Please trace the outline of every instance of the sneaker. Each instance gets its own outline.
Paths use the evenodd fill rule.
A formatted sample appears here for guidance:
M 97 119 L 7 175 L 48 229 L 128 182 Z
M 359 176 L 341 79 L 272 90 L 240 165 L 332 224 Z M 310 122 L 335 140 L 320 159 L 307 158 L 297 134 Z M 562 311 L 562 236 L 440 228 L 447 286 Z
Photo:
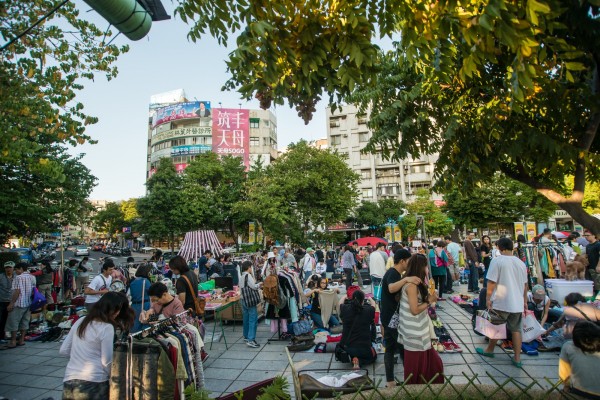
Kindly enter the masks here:
M 506 353 L 514 353 L 512 342 L 513 341 L 504 341 L 501 346 L 502 349 L 505 350 Z
M 261 346 L 254 340 L 246 342 L 247 346 L 254 348 L 258 348 Z
M 243 339 L 245 343 L 248 343 L 249 341 L 249 339 L 245 338 Z

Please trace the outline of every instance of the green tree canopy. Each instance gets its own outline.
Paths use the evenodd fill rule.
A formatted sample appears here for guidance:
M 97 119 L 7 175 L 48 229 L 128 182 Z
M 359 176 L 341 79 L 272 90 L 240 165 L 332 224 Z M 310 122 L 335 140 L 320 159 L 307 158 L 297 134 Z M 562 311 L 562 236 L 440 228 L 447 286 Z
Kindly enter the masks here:
M 182 195 L 185 201 L 182 205 L 183 211 L 186 216 L 186 230 L 209 229 L 218 230 L 227 228 L 232 238 L 236 238 L 236 233 L 246 222 L 233 207 L 243 198 L 246 173 L 241 157 L 227 156 L 221 158 L 213 152 L 207 152 L 198 156 L 188 165 L 182 178 Z
M 510 223 L 523 220 L 546 221 L 554 213 L 556 206 L 530 187 L 506 177 L 501 174 L 496 174 L 493 178 L 481 184 L 472 190 L 464 191 L 456 188 L 445 195 L 446 205 L 444 209 L 457 225 L 478 226 L 485 226 L 490 223 Z
M 182 179 L 169 157 L 160 159 L 156 172 L 149 178 L 146 184 L 147 188 L 147 196 L 138 199 L 138 211 L 140 218 L 140 229 L 149 237 L 153 239 L 167 240 L 171 243 L 171 247 L 174 247 L 175 238 L 185 232 L 185 222 L 186 218 L 182 206 L 188 202 L 182 195 Z
M 77 91 L 82 90 L 84 81 L 95 78 L 95 74 L 104 74 L 109 80 L 117 75 L 117 70 L 113 64 L 119 55 L 128 49 L 105 43 L 112 34 L 79 17 L 79 12 L 72 2 L 67 2 L 58 11 L 21 38 L 2 50 L 0 57 L 0 148 L 0 207 L 1 211 L 0 236 L 51 231 L 56 230 L 59 226 L 78 222 L 86 207 L 85 200 L 89 195 L 96 181 L 87 168 L 80 163 L 81 156 L 69 156 L 65 147 L 94 142 L 85 132 L 86 125 L 96 123 L 97 119 L 84 113 L 82 104 L 75 100 Z M 0 34 L 4 44 L 21 34 L 60 2 L 56 0 L 5 0 L 0 3 Z
M 303 141 L 288 146 L 288 151 L 266 168 L 262 173 L 255 171 L 246 184 L 246 198 L 236 206 L 242 215 L 260 222 L 267 233 L 274 238 L 283 239 L 286 235 L 295 243 L 306 243 L 308 229 L 327 226 L 343 220 L 355 205 L 358 194 L 357 189 L 358 175 L 351 170 L 340 156 L 330 150 L 319 149 Z
M 385 228 L 384 224 L 391 220 L 397 222 L 407 204 L 400 200 L 390 199 L 381 199 L 377 203 L 366 201 L 361 203 L 355 210 L 355 221 L 357 225 L 361 227 L 366 226 L 369 228 L 369 235 L 382 236 L 385 232 Z
M 111 202 L 107 204 L 105 209 L 98 211 L 94 217 L 94 223 L 95 229 L 99 232 L 108 234 L 108 238 L 114 238 L 117 233 L 121 232 L 125 222 L 125 217 L 121 205 L 115 202 Z
M 453 224 L 445 213 L 439 209 L 430 198 L 430 192 L 426 189 L 421 189 L 416 191 L 416 199 L 407 205 L 407 209 L 409 214 L 401 219 L 400 224 L 404 238 L 413 237 L 418 237 L 418 230 L 421 230 L 421 237 L 426 234 L 427 238 L 434 237 L 441 237 L 451 233 L 453 228 Z M 424 221 L 425 227 L 424 231 L 422 224 Z M 424 218 L 418 218 L 419 215 Z
M 596 18 L 600 1 L 531 0 L 524 2 L 489 0 L 478 2 L 456 0 L 443 2 L 419 1 L 382 2 L 373 0 L 351 2 L 279 1 L 273 4 L 262 1 L 233 0 L 223 1 L 183 0 L 177 10 L 183 20 L 191 22 L 190 39 L 198 40 L 207 32 L 224 42 L 235 33 L 237 46 L 230 56 L 228 66 L 232 75 L 225 88 L 237 88 L 244 98 L 258 97 L 263 107 L 288 101 L 307 122 L 312 115 L 317 101 L 326 93 L 332 101 L 356 102 L 371 110 L 372 146 L 388 143 L 394 158 L 416 157 L 424 153 L 441 153 L 435 171 L 440 187 L 448 189 L 456 184 L 468 187 L 490 178 L 498 171 L 535 189 L 595 232 L 600 232 L 600 222 L 582 209 L 586 178 L 591 182 L 600 182 L 600 140 L 597 134 L 600 123 L 600 19 Z M 376 35 L 400 37 L 394 52 L 378 57 Z M 564 175 L 575 175 L 574 187 L 565 188 Z M 358 85 L 361 90 L 359 96 L 350 96 Z

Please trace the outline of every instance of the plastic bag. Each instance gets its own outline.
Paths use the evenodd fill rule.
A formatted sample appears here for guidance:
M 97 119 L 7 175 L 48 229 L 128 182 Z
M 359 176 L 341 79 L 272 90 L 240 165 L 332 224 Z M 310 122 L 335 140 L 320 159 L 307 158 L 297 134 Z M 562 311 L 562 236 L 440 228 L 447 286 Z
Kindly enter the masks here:
M 213 279 L 210 280 L 199 284 L 199 289 L 202 290 L 208 290 L 206 291 L 214 290 L 215 288 L 215 280 Z
M 476 317 L 476 323 L 475 330 L 485 336 L 491 339 L 507 339 L 506 328 L 506 323 L 496 325 L 491 322 L 487 319 L 488 315 L 484 312 Z
M 525 344 L 534 340 L 546 331 L 540 324 L 535 317 L 534 313 L 530 311 L 527 311 L 522 323 L 522 339 Z

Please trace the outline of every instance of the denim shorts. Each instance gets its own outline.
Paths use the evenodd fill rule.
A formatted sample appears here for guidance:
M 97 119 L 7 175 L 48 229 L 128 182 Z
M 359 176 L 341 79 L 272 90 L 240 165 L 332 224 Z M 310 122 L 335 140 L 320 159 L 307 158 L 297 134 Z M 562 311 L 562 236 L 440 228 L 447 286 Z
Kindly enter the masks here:
M 99 382 L 93 382 L 75 379 L 77 380 L 65 381 L 63 389 L 63 400 L 105 400 L 109 398 L 109 381 Z

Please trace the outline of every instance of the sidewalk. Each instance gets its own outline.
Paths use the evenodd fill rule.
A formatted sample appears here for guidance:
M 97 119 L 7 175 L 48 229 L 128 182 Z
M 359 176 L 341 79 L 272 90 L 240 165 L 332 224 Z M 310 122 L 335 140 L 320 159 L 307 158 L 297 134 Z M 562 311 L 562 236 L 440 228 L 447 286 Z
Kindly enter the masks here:
M 440 302 L 444 309 L 437 312 L 439 317 L 462 349 L 463 353 L 441 353 L 446 375 L 453 375 L 452 383 L 467 383 L 463 373 L 472 378 L 475 373 L 479 375 L 478 384 L 493 384 L 487 373 L 502 383 L 509 376 L 525 387 L 536 380 L 544 387 L 551 387 L 544 377 L 554 382 L 558 381 L 558 352 L 544 353 L 533 357 L 524 355 L 522 359 L 524 367 L 520 370 L 511 365 L 509 355 L 497 347 L 495 359 L 483 358 L 475 353 L 475 347 L 485 345 L 484 338 L 476 335 L 471 328 L 471 316 L 451 301 Z M 225 326 L 229 348 L 225 349 L 224 341 L 217 343 L 209 351 L 210 343 L 205 344 L 210 357 L 205 364 L 206 385 L 214 397 L 241 389 L 259 381 L 279 375 L 285 376 L 290 383 L 290 391 L 293 397 L 291 374 L 285 354 L 286 342 L 266 342 L 277 335 L 270 332 L 270 327 L 260 320 L 256 339 L 262 347 L 256 349 L 246 346 L 243 341 L 241 324 Z M 32 342 L 23 347 L 0 352 L 0 395 L 15 400 L 41 400 L 49 397 L 60 399 L 62 395 L 62 380 L 67 359 L 57 354 L 61 343 L 42 343 Z M 311 352 L 293 353 L 293 359 L 297 370 L 310 369 L 344 368 L 343 364 L 337 363 L 331 353 L 322 354 Z M 376 363 L 368 368 L 375 380 L 385 381 L 383 355 L 379 355 Z M 403 369 L 401 364 L 395 367 L 396 376 L 402 381 Z M 207 335 L 213 330 L 210 322 L 207 326 Z

